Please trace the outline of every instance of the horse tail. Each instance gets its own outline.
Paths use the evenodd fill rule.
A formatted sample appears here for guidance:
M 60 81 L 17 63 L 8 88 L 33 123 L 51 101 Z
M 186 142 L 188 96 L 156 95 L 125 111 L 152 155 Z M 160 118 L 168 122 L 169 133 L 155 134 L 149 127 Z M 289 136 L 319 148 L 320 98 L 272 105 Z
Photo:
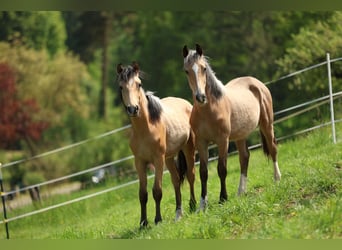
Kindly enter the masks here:
M 270 92 L 268 88 L 260 82 L 260 86 L 255 93 L 258 93 L 258 98 L 260 105 L 260 117 L 259 124 L 262 146 L 262 148 L 265 155 L 269 158 L 271 157 L 272 148 L 272 144 L 276 145 L 276 140 L 273 133 L 273 110 L 272 97 Z M 269 141 L 266 139 L 271 139 L 273 136 L 273 141 Z
M 177 158 L 177 168 L 180 179 L 181 185 L 184 182 L 185 176 L 187 172 L 187 164 L 185 156 L 183 151 L 179 151 Z
M 265 155 L 269 158 L 271 157 L 271 154 L 269 146 L 267 143 L 266 137 L 265 136 L 260 129 L 261 140 L 262 142 L 262 148 Z M 277 143 L 275 136 L 273 139 L 273 144 L 276 145 Z
M 270 156 L 270 151 L 268 147 L 265 135 L 263 134 L 261 130 L 260 131 L 262 148 L 265 155 L 268 157 Z

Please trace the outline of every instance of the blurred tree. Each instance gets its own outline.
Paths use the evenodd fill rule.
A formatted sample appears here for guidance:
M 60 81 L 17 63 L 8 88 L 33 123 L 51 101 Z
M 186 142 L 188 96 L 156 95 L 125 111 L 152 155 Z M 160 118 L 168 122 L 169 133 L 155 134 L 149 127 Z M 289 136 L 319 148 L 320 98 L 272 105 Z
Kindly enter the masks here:
M 300 27 L 299 32 L 291 35 L 291 42 L 288 43 L 288 47 L 284 48 L 285 52 L 276 62 L 278 69 L 274 78 L 297 71 L 322 62 L 326 61 L 326 53 L 329 52 L 331 58 L 341 57 L 342 53 L 342 12 L 335 12 L 323 19 L 319 17 L 314 18 L 304 26 Z M 302 103 L 328 94 L 328 86 L 327 65 L 322 66 L 300 74 L 285 80 L 272 84 L 272 90 L 277 89 L 277 93 L 275 105 L 283 108 L 292 106 L 298 104 L 298 99 Z M 328 119 L 329 113 L 329 107 L 326 105 L 317 108 L 303 116 L 296 117 L 286 122 L 281 123 L 278 127 L 283 130 L 288 134 L 292 127 L 297 129 L 310 127 L 314 123 L 320 124 Z M 332 63 L 332 74 L 333 90 L 340 90 L 342 86 L 341 74 L 342 76 L 342 61 Z M 342 111 L 337 105 L 336 110 Z
M 145 88 L 156 91 L 159 96 L 175 95 L 186 98 L 190 97 L 186 81 L 183 72 L 181 49 L 186 44 L 192 49 L 195 43 L 200 43 L 205 50 L 205 54 L 211 58 L 211 64 L 219 79 L 226 83 L 233 78 L 244 75 L 252 75 L 265 82 L 272 79 L 278 67 L 274 62 L 284 54 L 286 46 L 292 43 L 291 34 L 296 34 L 301 27 L 311 23 L 315 20 L 324 20 L 331 12 L 253 12 L 209 11 L 199 12 L 143 11 L 124 16 L 117 27 L 115 42 L 115 46 L 112 51 L 112 57 L 116 62 L 129 63 L 133 60 L 140 62 L 141 68 L 148 73 L 148 77 L 144 80 Z
M 101 62 L 99 66 L 101 69 L 101 79 L 100 77 L 101 86 L 99 95 L 98 112 L 100 118 L 106 118 L 107 114 L 107 96 L 109 65 L 110 64 L 109 51 L 110 44 L 113 43 L 113 30 L 115 30 L 115 19 L 120 18 L 124 13 L 115 13 L 111 11 L 87 11 L 85 12 L 63 12 L 63 14 L 66 24 L 68 36 L 67 45 L 70 49 L 79 55 L 82 61 L 89 63 L 95 60 L 97 51 L 101 50 Z
M 342 12 L 334 12 L 330 17 L 324 20 L 318 20 L 300 29 L 299 33 L 292 36 L 292 42 L 290 46 L 286 48 L 286 52 L 284 56 L 278 59 L 276 62 L 278 66 L 278 75 L 281 75 L 299 70 L 326 60 L 326 52 L 330 53 L 331 58 L 340 57 L 342 53 Z M 320 68 L 310 72 L 310 74 L 303 74 L 296 77 L 293 80 L 288 86 L 290 90 L 295 90 L 298 94 L 302 89 L 306 93 L 308 97 L 319 96 L 328 94 L 326 67 L 320 67 Z M 335 86 L 341 86 L 342 82 L 341 79 L 342 71 L 341 62 L 336 62 L 338 66 L 333 68 L 332 75 Z
M 55 144 L 62 140 L 70 133 L 70 128 L 65 127 L 65 117 L 73 113 L 75 117 L 82 118 L 86 118 L 89 116 L 91 100 L 87 99 L 87 93 L 92 91 L 92 87 L 93 83 L 87 72 L 85 65 L 75 57 L 68 53 L 58 53 L 53 58 L 49 58 L 48 54 L 44 51 L 37 51 L 21 46 L 11 46 L 7 43 L 0 43 L 0 49 L 2 52 L 0 55 L 0 62 L 4 62 L 10 66 L 16 74 L 17 94 L 19 100 L 34 99 L 40 107 L 45 107 L 40 112 L 36 114 L 37 118 L 48 121 L 51 129 L 59 126 L 59 132 L 57 129 L 54 134 L 50 134 L 49 140 Z
M 53 55 L 60 51 L 64 51 L 65 47 L 66 33 L 64 21 L 60 12 L 56 11 L 32 11 L 28 12 L 16 11 L 10 11 L 8 12 L 0 12 L 0 21 L 1 25 L 0 36 L 0 40 L 8 42 L 12 44 L 21 44 L 37 50 L 47 49 L 50 55 Z
M 83 62 L 88 63 L 93 61 L 97 50 L 102 47 L 103 43 L 103 35 L 105 31 L 105 24 L 106 20 L 104 15 L 97 11 L 75 12 L 66 11 L 62 13 L 65 22 L 67 35 L 66 44 L 68 48 L 80 56 L 80 58 Z
M 17 146 L 20 140 L 25 141 L 29 148 L 32 156 L 35 154 L 35 149 L 32 141 L 36 141 L 40 139 L 42 133 L 48 126 L 48 121 L 36 120 L 35 118 L 40 110 L 34 99 L 19 100 L 16 94 L 15 79 L 15 75 L 12 69 L 6 63 L 0 63 L 0 121 L 0 147 L 7 149 Z

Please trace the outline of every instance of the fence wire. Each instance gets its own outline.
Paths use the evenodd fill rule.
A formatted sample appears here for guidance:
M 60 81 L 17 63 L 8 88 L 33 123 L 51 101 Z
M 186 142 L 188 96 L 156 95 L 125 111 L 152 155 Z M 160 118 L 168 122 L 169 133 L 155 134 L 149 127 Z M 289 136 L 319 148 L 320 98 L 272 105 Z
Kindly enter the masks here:
M 0 224 L 9 223 L 9 222 L 24 218 L 30 216 L 48 211 L 54 209 L 81 201 L 100 195 L 113 191 L 121 189 L 134 184 L 136 184 L 140 181 L 137 179 L 110 188 L 93 193 L 77 198 L 67 201 L 60 203 L 44 208 L 30 212 L 0 221 Z M 316 129 L 331 125 L 331 121 L 323 124 L 319 125 L 285 136 L 277 138 L 277 141 L 285 140 L 286 139 L 306 133 L 310 132 Z M 261 144 L 256 144 L 248 147 L 249 150 L 255 149 L 261 147 Z M 214 161 L 218 159 L 218 156 L 208 158 L 208 162 Z M 229 155 L 238 154 L 238 150 L 233 152 L 229 153 Z M 154 175 L 150 175 L 146 178 L 150 179 L 154 177 Z M 342 119 L 334 121 L 336 123 L 342 122 Z M 162 173 L 167 174 L 170 172 L 167 170 Z M 198 160 L 195 165 L 199 164 Z M 216 147 L 212 144 L 212 148 Z M 128 160 L 126 156 L 125 160 Z
M 263 84 L 267 85 L 286 79 L 310 70 L 327 64 L 329 62 L 325 61 L 318 64 L 310 66 L 301 70 L 296 71 L 284 76 L 281 76 L 280 78 L 266 82 Z M 330 63 L 342 60 L 342 57 L 340 57 L 338 58 L 332 59 L 331 58 Z
M 30 157 L 22 159 L 8 163 L 3 164 L 2 167 L 3 168 L 9 167 L 15 165 L 36 159 L 50 155 L 59 152 L 73 148 L 89 142 L 95 140 L 100 139 L 109 135 L 114 134 L 123 130 L 125 130 L 131 127 L 130 123 L 127 125 L 99 135 L 92 138 L 90 138 L 56 149 L 40 154 Z M 289 74 L 281 77 L 275 80 L 273 80 L 263 83 L 266 85 L 268 85 L 281 80 L 295 76 L 304 72 L 321 66 L 327 64 L 327 61 L 324 61 L 324 62 L 314 65 L 308 67 Z M 292 108 L 282 110 L 274 113 L 274 115 L 277 115 L 284 112 L 287 112 L 293 109 L 295 109 L 301 107 L 297 105 L 297 106 L 290 107 Z M 338 57 L 340 58 L 331 59 L 330 62 L 334 62 L 342 60 L 342 57 Z M 309 102 L 305 103 L 299 105 L 308 105 L 311 103 Z M 340 92 L 334 94 L 335 97 L 335 95 L 339 95 L 342 93 Z M 312 101 L 313 102 L 319 101 L 317 99 Z M 326 96 L 321 99 L 329 98 Z
M 129 182 L 110 188 L 94 193 L 90 194 L 71 200 L 47 207 L 14 217 L 7 219 L 1 220 L 0 224 L 6 223 L 26 217 L 64 206 L 90 198 L 109 192 L 116 190 L 138 183 L 138 180 L 134 180 Z M 130 124 L 120 128 L 107 132 L 91 138 L 43 153 L 38 155 L 4 164 L 0 168 L 4 168 L 49 155 L 76 147 L 94 140 L 100 139 L 104 137 L 127 129 L 131 127 Z M 97 166 L 89 169 L 37 184 L 20 189 L 19 191 L 24 191 L 32 188 L 50 184 L 86 173 L 98 170 L 99 169 L 117 164 L 135 158 L 131 155 L 124 158 Z M 312 107 L 301 110 L 275 121 L 275 124 L 305 112 L 328 102 L 329 95 L 297 105 L 275 112 L 274 115 L 278 115 L 284 113 L 322 101 Z M 327 64 L 327 61 L 320 63 L 306 68 L 281 77 L 279 79 L 270 81 L 264 84 L 267 85 L 291 77 L 320 66 Z M 282 140 L 318 129 L 332 124 L 332 122 L 328 122 L 289 135 L 277 138 L 278 142 Z M 18 190 L 1 193 L 1 196 L 6 196 L 18 192 Z M 342 91 L 333 94 L 334 99 L 338 98 L 342 95 Z M 251 146 L 248 148 L 253 149 L 260 147 L 261 143 Z M 329 60 L 331 62 L 342 60 L 342 57 Z M 217 157 L 212 157 L 208 159 L 209 162 L 217 159 Z M 342 119 L 338 120 L 335 120 L 335 123 L 342 122 Z M 216 146 L 211 144 L 210 148 L 214 148 Z M 149 175 L 149 179 L 154 177 L 154 175 Z M 237 151 L 230 153 L 234 155 Z M 164 170 L 164 174 L 169 172 Z M 195 165 L 199 165 L 197 161 Z
M 46 185 L 51 184 L 68 179 L 74 177 L 87 173 L 95 171 L 100 169 L 118 164 L 134 158 L 135 156 L 131 155 L 121 159 L 103 164 L 81 171 L 68 175 L 40 183 L 28 186 L 14 190 L 2 193 L 2 196 L 6 196 L 31 189 L 35 187 L 40 187 Z M 310 106 L 307 108 L 288 115 L 284 117 L 278 119 L 274 121 L 274 125 L 284 121 L 316 108 L 320 106 L 329 102 L 329 95 L 323 97 L 291 107 L 280 111 L 275 113 L 275 115 L 279 115 L 279 114 L 291 111 L 317 102 L 323 100 L 323 101 L 317 104 Z M 107 133 L 101 134 L 100 137 L 93 137 L 97 139 L 123 130 L 129 128 L 129 126 L 126 126 L 119 129 L 113 130 Z M 342 91 L 333 95 L 335 99 L 342 95 Z M 79 142 L 83 144 L 90 141 L 95 139 L 90 139 Z M 53 151 L 58 152 L 66 149 L 64 147 Z M 210 145 L 209 149 L 215 148 L 217 145 Z M 53 150 L 47 153 L 52 154 Z M 74 145 L 77 143 L 73 144 Z
M 15 161 L 5 164 L 2 165 L 2 168 L 4 168 L 22 163 L 36 159 L 47 156 L 52 154 L 70 149 L 74 147 L 76 147 L 94 140 L 97 140 L 107 136 L 121 131 L 127 129 L 131 127 L 131 125 L 130 124 L 120 128 L 98 135 L 92 138 L 86 139 L 72 144 L 62 147 L 56 149 L 40 154 L 27 158 Z

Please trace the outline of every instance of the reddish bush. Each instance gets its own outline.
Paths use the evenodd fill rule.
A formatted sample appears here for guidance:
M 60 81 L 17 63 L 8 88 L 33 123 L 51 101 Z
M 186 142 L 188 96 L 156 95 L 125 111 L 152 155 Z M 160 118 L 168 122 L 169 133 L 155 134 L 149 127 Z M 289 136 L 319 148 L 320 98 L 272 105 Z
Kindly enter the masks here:
M 0 63 L 0 147 L 5 148 L 10 148 L 17 144 L 21 140 L 29 141 L 30 140 L 35 141 L 39 140 L 42 133 L 48 126 L 48 123 L 44 121 L 35 121 L 34 116 L 39 112 L 39 108 L 35 100 L 32 99 L 28 100 L 21 100 L 16 96 L 15 78 L 15 74 L 11 68 L 5 63 Z

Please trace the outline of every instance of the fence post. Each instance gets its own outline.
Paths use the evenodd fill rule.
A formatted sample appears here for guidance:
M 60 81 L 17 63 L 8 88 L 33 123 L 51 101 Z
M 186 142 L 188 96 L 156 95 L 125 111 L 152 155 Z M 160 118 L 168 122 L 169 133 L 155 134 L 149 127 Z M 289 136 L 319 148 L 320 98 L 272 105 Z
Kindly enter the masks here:
M 5 200 L 3 182 L 2 172 L 1 167 L 2 169 L 2 165 L 0 162 L 0 193 L 2 201 L 3 209 L 4 218 L 4 222 L 5 226 L 7 239 L 9 239 L 9 232 L 7 218 L 6 204 Z
M 327 53 L 326 58 L 327 58 L 327 62 L 328 78 L 329 89 L 330 107 L 331 119 L 332 131 L 333 143 L 336 144 L 336 137 L 335 126 L 334 109 L 333 101 L 332 88 L 331 72 L 330 55 L 331 54 Z

